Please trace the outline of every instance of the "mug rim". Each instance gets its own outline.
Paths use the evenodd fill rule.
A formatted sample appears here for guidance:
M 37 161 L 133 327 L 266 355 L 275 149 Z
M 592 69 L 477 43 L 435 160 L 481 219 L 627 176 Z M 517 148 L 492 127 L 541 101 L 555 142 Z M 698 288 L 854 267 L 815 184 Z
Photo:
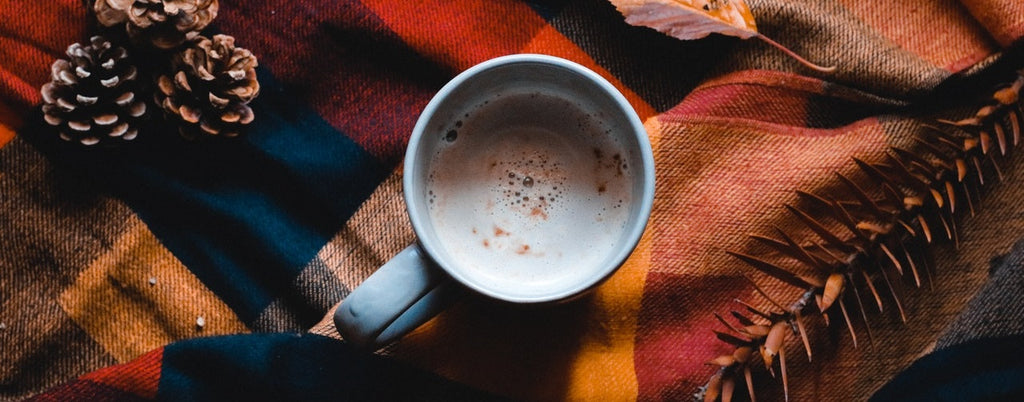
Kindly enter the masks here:
M 653 152 L 646 130 L 635 110 L 622 93 L 609 82 L 595 72 L 577 63 L 558 57 L 540 54 L 514 54 L 490 59 L 475 65 L 455 76 L 437 92 L 422 111 L 413 129 L 404 158 L 403 175 L 403 198 L 418 243 L 430 260 L 460 284 L 476 292 L 492 298 L 514 303 L 541 303 L 569 299 L 581 294 L 603 282 L 622 266 L 636 248 L 646 228 L 652 211 L 655 188 L 655 178 Z M 543 64 L 562 68 L 585 78 L 612 98 L 617 106 L 621 109 L 637 142 L 642 166 L 642 174 L 637 177 L 643 181 L 643 191 L 639 198 L 639 206 L 636 213 L 630 217 L 630 225 L 623 230 L 625 242 L 606 261 L 595 274 L 557 291 L 546 294 L 529 296 L 512 294 L 477 283 L 439 258 L 441 245 L 428 241 L 427 229 L 430 225 L 428 212 L 421 210 L 411 190 L 416 188 L 416 159 L 428 124 L 449 94 L 480 73 L 512 64 Z

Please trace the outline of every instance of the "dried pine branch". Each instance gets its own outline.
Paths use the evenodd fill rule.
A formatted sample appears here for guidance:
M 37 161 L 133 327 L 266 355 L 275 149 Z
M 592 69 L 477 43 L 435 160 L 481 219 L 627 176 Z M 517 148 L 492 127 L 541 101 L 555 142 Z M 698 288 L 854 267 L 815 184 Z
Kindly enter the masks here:
M 791 267 L 756 256 L 735 252 L 727 252 L 757 271 L 803 291 L 802 295 L 787 307 L 778 303 L 754 283 L 754 289 L 774 306 L 772 311 L 763 311 L 746 302 L 740 301 L 749 314 L 730 312 L 738 325 L 716 315 L 729 332 L 716 332 L 718 338 L 737 347 L 732 355 L 721 355 L 708 362 L 720 368 L 703 389 L 704 401 L 731 400 L 739 381 L 745 382 L 751 400 L 755 400 L 751 370 L 763 366 L 772 376 L 781 377 L 785 397 L 788 401 L 788 383 L 784 345 L 790 336 L 799 336 L 810 361 L 812 352 L 803 320 L 808 315 L 819 315 L 827 324 L 838 317 L 848 329 L 855 347 L 859 338 L 847 304 L 854 301 L 869 341 L 873 342 L 865 306 L 874 305 L 880 312 L 889 307 L 882 300 L 890 300 L 904 323 L 906 319 L 897 282 L 906 278 L 918 287 L 932 283 L 930 268 L 918 249 L 942 237 L 960 247 L 956 217 L 975 214 L 974 201 L 993 177 L 1002 181 L 1002 173 L 997 163 L 1020 144 L 1024 115 L 1020 95 L 1024 82 L 1024 70 L 1020 70 L 1012 83 L 994 92 L 990 101 L 970 117 L 959 121 L 940 120 L 934 125 L 923 125 L 914 150 L 891 147 L 883 162 L 872 163 L 854 157 L 853 161 L 869 180 L 870 187 L 864 187 L 836 171 L 836 178 L 854 199 L 844 200 L 798 191 L 798 196 L 815 209 L 783 205 L 812 235 L 799 241 L 792 235 L 776 227 L 774 236 L 751 235 L 752 240 L 791 260 L 797 266 Z M 829 229 L 836 225 L 844 230 Z

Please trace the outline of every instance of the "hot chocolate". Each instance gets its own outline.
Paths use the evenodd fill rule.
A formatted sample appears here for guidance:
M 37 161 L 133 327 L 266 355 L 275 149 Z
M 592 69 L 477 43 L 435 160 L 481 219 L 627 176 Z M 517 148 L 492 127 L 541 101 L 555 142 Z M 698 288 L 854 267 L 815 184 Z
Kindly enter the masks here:
M 595 275 L 589 270 L 603 267 L 609 252 L 621 246 L 625 226 L 632 215 L 633 192 L 636 187 L 629 162 L 638 156 L 628 154 L 613 131 L 622 128 L 607 126 L 601 114 L 573 101 L 535 91 L 488 96 L 438 132 L 441 138 L 430 163 L 425 190 L 431 225 L 459 270 L 482 281 L 498 285 L 505 281 L 534 284 L 539 293 Z

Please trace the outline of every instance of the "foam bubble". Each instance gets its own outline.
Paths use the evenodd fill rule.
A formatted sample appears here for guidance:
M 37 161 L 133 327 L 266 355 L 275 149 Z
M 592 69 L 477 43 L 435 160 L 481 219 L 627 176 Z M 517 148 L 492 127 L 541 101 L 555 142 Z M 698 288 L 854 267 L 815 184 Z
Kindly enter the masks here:
M 447 253 L 460 263 L 458 269 L 495 281 L 511 280 L 538 283 L 576 282 L 591 275 L 587 267 L 600 268 L 608 250 L 616 249 L 628 217 L 628 208 L 621 208 L 632 201 L 633 178 L 623 173 L 623 149 L 600 122 L 558 98 L 532 92 L 527 103 L 515 95 L 485 101 L 453 124 L 458 128 L 457 138 L 440 145 L 432 160 L 427 182 L 430 219 Z

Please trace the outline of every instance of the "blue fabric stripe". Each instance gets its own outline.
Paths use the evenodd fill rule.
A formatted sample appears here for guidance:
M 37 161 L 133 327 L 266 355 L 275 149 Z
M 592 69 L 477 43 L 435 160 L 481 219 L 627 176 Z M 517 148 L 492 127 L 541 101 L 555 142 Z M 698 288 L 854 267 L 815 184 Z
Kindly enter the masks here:
M 253 105 L 257 118 L 247 136 L 242 141 L 211 145 L 189 144 L 191 160 L 170 155 L 153 163 L 132 166 L 160 197 L 151 197 L 146 190 L 126 195 L 126 199 L 170 250 L 205 284 L 228 304 L 244 322 L 251 323 L 274 299 L 291 294 L 290 284 L 301 270 L 332 237 L 386 176 L 390 170 L 282 88 L 264 68 L 259 77 L 263 90 Z
M 190 142 L 179 139 L 174 125 L 147 127 L 136 142 L 113 150 L 84 150 L 78 146 L 69 146 L 51 136 L 35 138 L 34 142 L 56 162 L 83 173 L 121 198 L 136 212 L 165 246 L 246 323 L 252 323 L 272 301 L 295 291 L 289 287 L 302 268 L 307 265 L 391 171 L 391 167 L 378 160 L 285 90 L 265 68 L 258 68 L 262 91 L 252 105 L 257 117 L 245 137 L 226 141 Z
M 398 362 L 364 351 L 359 351 L 340 341 L 315 335 L 265 334 L 249 334 L 193 339 L 170 344 L 164 348 L 157 400 L 179 400 L 220 401 L 224 400 L 265 401 L 494 401 L 503 399 Z

